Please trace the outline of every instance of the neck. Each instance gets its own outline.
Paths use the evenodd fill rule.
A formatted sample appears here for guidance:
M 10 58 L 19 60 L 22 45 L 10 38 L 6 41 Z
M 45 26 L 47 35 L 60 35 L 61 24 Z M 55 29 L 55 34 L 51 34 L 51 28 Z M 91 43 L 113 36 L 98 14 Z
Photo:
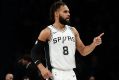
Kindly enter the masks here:
M 65 25 L 62 24 L 58 22 L 56 22 L 52 25 L 55 27 L 60 30 L 64 29 Z

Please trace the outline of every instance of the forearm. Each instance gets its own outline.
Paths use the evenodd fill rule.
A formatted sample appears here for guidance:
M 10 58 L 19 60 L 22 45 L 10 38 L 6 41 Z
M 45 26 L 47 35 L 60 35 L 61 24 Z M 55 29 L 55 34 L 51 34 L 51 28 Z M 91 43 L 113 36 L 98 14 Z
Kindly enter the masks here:
M 41 63 L 37 65 L 38 69 L 41 71 L 45 69 L 45 66 Z
M 85 56 L 89 54 L 95 49 L 96 45 L 93 43 L 91 43 L 91 44 L 84 47 L 81 52 L 82 55 Z

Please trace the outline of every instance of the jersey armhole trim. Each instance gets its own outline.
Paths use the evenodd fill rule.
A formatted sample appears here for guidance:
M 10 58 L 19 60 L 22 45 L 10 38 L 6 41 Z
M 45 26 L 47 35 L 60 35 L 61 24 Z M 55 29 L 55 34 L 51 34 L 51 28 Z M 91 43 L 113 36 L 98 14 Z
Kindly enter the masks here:
M 51 41 L 53 37 L 52 35 L 52 31 L 50 27 L 46 27 L 50 30 L 50 36 L 48 42 L 48 43 L 51 42 Z

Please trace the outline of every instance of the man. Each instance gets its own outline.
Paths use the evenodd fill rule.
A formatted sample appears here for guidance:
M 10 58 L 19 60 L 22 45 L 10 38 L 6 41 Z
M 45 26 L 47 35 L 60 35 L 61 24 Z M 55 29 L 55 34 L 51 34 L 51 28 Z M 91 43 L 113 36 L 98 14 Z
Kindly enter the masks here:
M 43 30 L 41 32 L 38 38 L 38 39 L 35 44 L 31 51 L 31 56 L 34 62 L 37 66 L 40 71 L 41 71 L 41 75 L 42 75 L 44 79 L 62 80 L 77 80 L 76 77 L 75 73 L 74 73 L 73 69 L 76 68 L 75 61 L 75 50 L 77 49 L 83 57 L 89 54 L 94 50 L 96 46 L 100 45 L 102 43 L 101 38 L 101 36 L 105 33 L 100 34 L 99 36 L 95 37 L 93 41 L 90 45 L 86 46 L 83 43 L 80 38 L 80 36 L 77 30 L 73 27 L 71 27 L 68 25 L 70 21 L 70 13 L 69 9 L 65 3 L 60 1 L 59 1 L 55 3 L 51 6 L 50 12 L 51 14 L 51 19 L 53 23 L 54 24 L 50 25 Z M 45 66 L 44 66 L 42 62 L 44 59 L 44 48 L 45 44 L 48 40 L 49 50 L 49 52 L 50 62 L 52 69 L 50 70 Z M 45 58 L 47 63 L 49 60 L 46 59 L 46 56 Z
M 5 80 L 13 80 L 14 77 L 13 74 L 9 73 L 7 73 L 5 77 Z
M 16 70 L 17 70 L 15 74 L 16 75 L 15 80 L 23 80 L 21 79 L 26 80 L 41 80 L 38 69 L 32 61 L 30 56 L 27 54 L 24 55 L 19 59 L 17 64 L 15 65 L 17 65 Z

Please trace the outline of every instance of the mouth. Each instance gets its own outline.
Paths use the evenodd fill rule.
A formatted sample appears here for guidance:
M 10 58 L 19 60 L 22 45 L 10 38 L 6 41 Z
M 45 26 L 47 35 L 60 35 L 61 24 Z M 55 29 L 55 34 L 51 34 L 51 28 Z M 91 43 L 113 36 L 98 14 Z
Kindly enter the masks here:
M 65 19 L 68 21 L 71 19 L 69 18 Z
M 65 18 L 68 20 L 70 20 L 70 17 Z

